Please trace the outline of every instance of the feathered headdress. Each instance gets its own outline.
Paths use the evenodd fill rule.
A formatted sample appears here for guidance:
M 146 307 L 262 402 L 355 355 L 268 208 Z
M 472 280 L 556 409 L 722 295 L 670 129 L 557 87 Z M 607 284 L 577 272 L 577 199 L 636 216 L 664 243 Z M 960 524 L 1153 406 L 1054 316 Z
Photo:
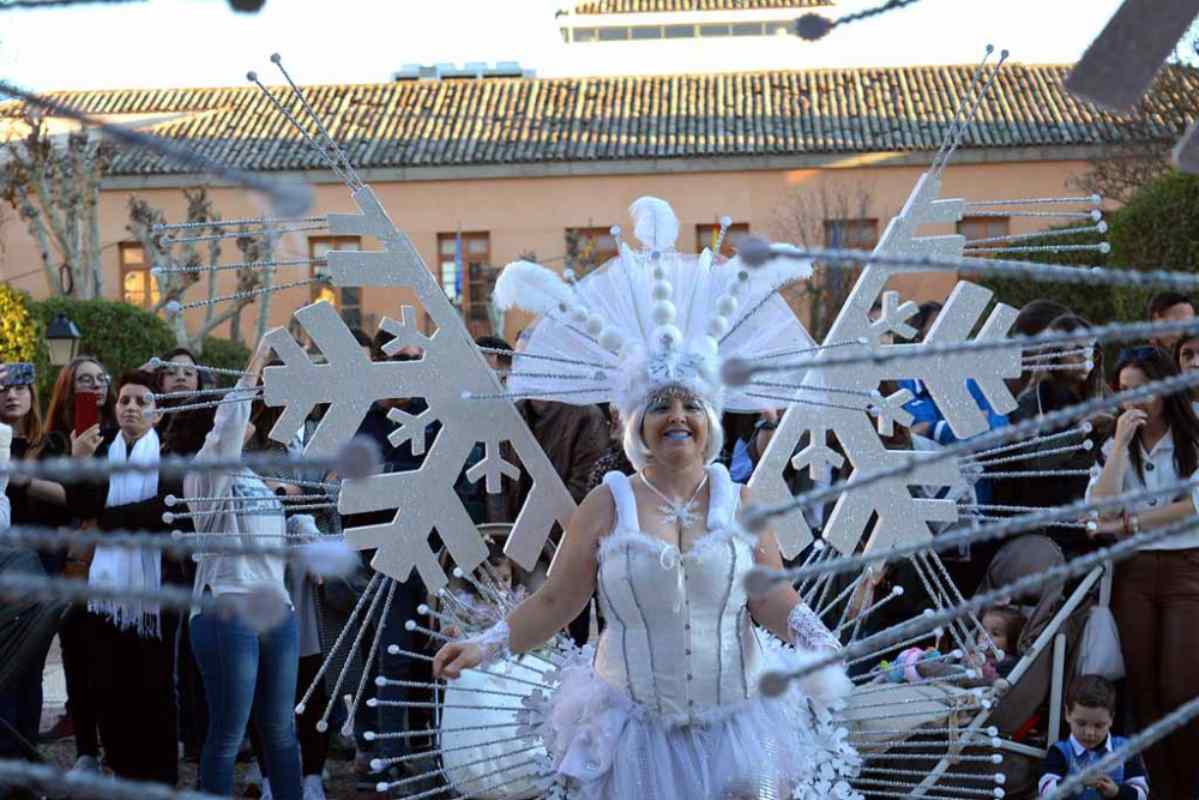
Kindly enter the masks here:
M 520 308 L 540 316 L 516 358 L 507 383 L 511 394 L 578 404 L 610 402 L 627 415 L 647 397 L 667 387 L 678 386 L 708 401 L 719 410 L 751 411 L 784 405 L 792 395 L 766 396 L 720 384 L 720 366 L 728 358 L 754 360 L 815 345 L 812 339 L 777 292 L 785 284 L 811 276 L 809 260 L 774 259 L 765 267 L 751 269 L 736 258 L 724 260 L 706 249 L 697 256 L 676 251 L 679 223 L 669 204 L 657 198 L 643 196 L 630 206 L 635 235 L 642 245 L 637 252 L 622 242 L 619 255 L 581 280 L 568 282 L 552 270 L 525 260 L 506 265 L 495 286 L 494 300 L 501 309 Z M 780 376 L 780 383 L 799 383 L 798 376 Z

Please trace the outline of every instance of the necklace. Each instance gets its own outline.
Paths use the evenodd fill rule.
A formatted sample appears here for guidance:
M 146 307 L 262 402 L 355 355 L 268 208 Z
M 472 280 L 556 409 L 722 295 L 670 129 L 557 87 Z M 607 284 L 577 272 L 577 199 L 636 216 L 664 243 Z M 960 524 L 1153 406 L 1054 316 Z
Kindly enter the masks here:
M 695 524 L 695 514 L 692 509 L 698 495 L 707 483 L 708 479 L 706 472 L 689 499 L 685 501 L 673 500 L 652 483 L 643 471 L 638 474 L 644 484 L 663 501 L 664 505 L 659 507 L 658 510 L 668 522 L 675 522 L 685 529 Z

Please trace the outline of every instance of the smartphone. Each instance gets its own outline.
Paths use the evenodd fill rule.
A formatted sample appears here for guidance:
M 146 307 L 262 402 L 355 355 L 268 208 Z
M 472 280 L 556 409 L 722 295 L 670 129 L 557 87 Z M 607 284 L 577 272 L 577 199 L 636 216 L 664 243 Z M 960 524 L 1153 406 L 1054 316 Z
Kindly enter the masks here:
M 99 421 L 99 406 L 101 399 L 101 394 L 86 392 L 76 392 L 74 408 L 74 431 L 77 436 L 94 425 Z
M 35 380 L 35 371 L 33 363 L 13 363 L 4 365 L 6 370 L 4 383 L 9 386 L 26 385 L 32 385 Z

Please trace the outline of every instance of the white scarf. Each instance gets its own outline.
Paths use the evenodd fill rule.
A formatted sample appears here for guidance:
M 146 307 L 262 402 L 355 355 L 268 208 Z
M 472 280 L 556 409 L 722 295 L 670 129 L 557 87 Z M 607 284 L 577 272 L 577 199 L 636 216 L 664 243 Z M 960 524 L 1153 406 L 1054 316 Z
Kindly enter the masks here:
M 98 545 L 89 572 L 88 585 L 143 590 L 158 590 L 161 586 L 161 551 L 123 548 Z M 89 601 L 88 610 L 108 617 L 119 630 L 136 629 L 140 637 L 160 637 L 159 606 L 139 600 L 98 599 Z M 150 499 L 158 493 L 158 471 L 117 472 L 110 476 L 106 508 Z M 109 464 L 126 463 L 156 465 L 159 461 L 160 441 L 152 428 L 134 444 L 132 453 L 128 453 L 124 434 L 118 433 L 108 452 Z

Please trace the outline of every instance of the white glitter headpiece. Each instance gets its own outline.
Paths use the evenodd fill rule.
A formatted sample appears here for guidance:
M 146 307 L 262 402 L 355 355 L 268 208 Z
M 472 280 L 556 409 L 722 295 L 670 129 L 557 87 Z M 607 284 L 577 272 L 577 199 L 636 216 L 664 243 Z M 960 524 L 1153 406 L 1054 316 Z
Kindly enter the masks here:
M 552 270 L 527 261 L 512 262 L 502 271 L 495 289 L 495 302 L 503 309 L 518 307 L 540 316 L 521 355 L 517 355 L 507 384 L 510 393 L 580 404 L 611 402 L 624 414 L 634 409 L 648 396 L 673 385 L 685 389 L 722 410 L 753 411 L 780 405 L 777 399 L 754 398 L 740 387 L 724 387 L 720 380 L 720 365 L 728 358 L 755 360 L 773 351 L 814 346 L 814 342 L 778 293 L 782 285 L 811 276 L 809 260 L 787 259 L 773 261 L 766 267 L 750 269 L 736 257 L 726 260 L 705 249 L 699 256 L 677 252 L 678 220 L 666 201 L 644 196 L 629 207 L 640 249 L 635 251 L 622 241 L 619 256 L 578 281 L 569 283 Z M 800 376 L 787 376 L 779 381 L 797 383 Z

